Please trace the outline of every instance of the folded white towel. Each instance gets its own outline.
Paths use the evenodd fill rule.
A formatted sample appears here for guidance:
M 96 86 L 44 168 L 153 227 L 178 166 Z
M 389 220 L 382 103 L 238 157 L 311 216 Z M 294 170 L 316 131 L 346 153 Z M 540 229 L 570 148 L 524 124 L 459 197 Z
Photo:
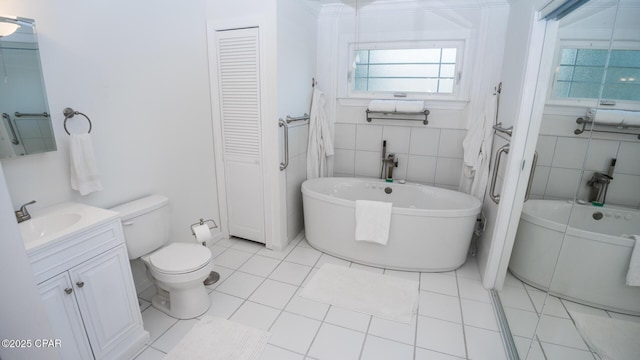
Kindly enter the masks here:
M 396 111 L 399 112 L 420 112 L 424 111 L 424 101 L 418 100 L 400 100 L 396 102 Z
M 365 200 L 355 200 L 355 212 L 356 222 L 355 241 L 367 241 L 385 245 L 387 244 L 389 236 L 392 208 L 392 203 L 386 202 L 371 201 Z
M 371 111 L 380 111 L 395 112 L 396 110 L 396 105 L 397 101 L 393 100 L 372 100 L 369 104 L 368 109 Z
M 622 125 L 625 126 L 640 126 L 640 111 L 625 111 L 624 118 Z
M 103 188 L 99 177 L 94 155 L 91 139 L 89 134 L 70 134 L 70 172 L 71 188 L 80 192 L 81 195 L 86 195 L 96 191 L 101 191 Z
M 596 124 L 613 125 L 621 125 L 623 122 L 625 114 L 625 111 L 620 110 L 598 109 L 594 111 L 591 108 L 588 113 L 592 118 L 592 119 Z
M 640 235 L 630 235 L 629 238 L 634 239 L 635 243 L 632 253 L 630 261 L 629 267 L 626 278 L 626 284 L 629 286 L 640 286 Z

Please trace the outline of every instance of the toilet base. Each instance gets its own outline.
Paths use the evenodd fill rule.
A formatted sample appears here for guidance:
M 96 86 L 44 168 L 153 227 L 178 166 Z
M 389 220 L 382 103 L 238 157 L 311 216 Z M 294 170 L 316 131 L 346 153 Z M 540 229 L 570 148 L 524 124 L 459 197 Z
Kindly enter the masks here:
M 156 285 L 158 293 L 152 297 L 152 306 L 170 316 L 179 319 L 190 319 L 195 318 L 203 314 L 210 308 L 211 300 L 206 289 L 203 285 L 197 287 L 186 289 L 173 289 L 169 292 Z

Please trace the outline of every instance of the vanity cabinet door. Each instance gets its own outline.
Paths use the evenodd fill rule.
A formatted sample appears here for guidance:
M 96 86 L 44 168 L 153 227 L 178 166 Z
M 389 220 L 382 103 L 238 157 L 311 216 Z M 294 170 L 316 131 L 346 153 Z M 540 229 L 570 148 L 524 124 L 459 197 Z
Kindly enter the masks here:
M 75 291 L 67 272 L 65 272 L 38 285 L 45 309 L 51 323 L 53 332 L 55 339 L 59 339 L 61 346 L 57 348 L 61 359 L 93 359 L 93 355 L 87 339 L 81 316 L 77 306 L 74 294 Z
M 69 274 L 73 284 L 74 291 L 92 349 L 96 359 L 100 359 L 120 345 L 141 323 L 140 314 L 130 270 L 129 260 L 123 244 L 87 261 L 69 270 Z

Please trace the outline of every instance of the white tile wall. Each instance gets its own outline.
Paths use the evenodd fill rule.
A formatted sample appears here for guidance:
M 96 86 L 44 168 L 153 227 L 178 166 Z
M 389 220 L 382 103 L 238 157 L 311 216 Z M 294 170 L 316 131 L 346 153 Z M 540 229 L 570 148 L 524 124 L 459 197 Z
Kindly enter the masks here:
M 335 141 L 334 176 L 380 177 L 382 141 L 387 140 L 387 153 L 395 153 L 398 158 L 398 167 L 394 169 L 394 179 L 404 179 L 408 181 L 457 189 L 462 167 L 462 142 L 466 134 L 466 130 L 427 127 L 394 125 L 379 125 L 364 123 L 335 123 Z
M 301 185 L 306 179 L 306 160 L 308 132 L 308 125 L 304 123 L 293 123 L 289 125 L 289 164 L 286 170 L 287 223 L 287 237 L 289 241 L 295 238 L 303 228 Z M 281 153 L 281 160 L 285 156 Z M 281 146 L 281 151 L 283 151 L 284 146 Z
M 549 106 L 545 111 L 540 135 L 537 142 L 538 162 L 536 168 L 532 190 L 532 198 L 557 199 L 573 199 L 576 194 L 578 199 L 587 199 L 590 189 L 586 184 L 594 172 L 607 172 L 612 158 L 617 159 L 612 181 L 607 192 L 607 203 L 636 208 L 640 208 L 640 142 L 635 137 L 626 135 L 616 135 L 594 132 L 590 141 L 586 133 L 581 135 L 574 135 L 572 129 L 575 129 L 575 116 L 563 114 L 563 111 Z

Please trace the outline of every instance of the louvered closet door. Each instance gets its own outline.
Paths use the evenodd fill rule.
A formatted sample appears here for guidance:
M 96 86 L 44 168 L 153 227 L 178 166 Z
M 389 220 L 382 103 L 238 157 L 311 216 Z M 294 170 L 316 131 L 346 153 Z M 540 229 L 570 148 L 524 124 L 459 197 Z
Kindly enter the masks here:
M 223 152 L 229 232 L 231 236 L 236 236 L 264 243 L 265 239 L 264 220 L 264 204 L 261 139 L 259 50 L 258 27 L 257 28 L 218 31 L 216 35 L 217 42 L 219 90 L 223 138 Z

